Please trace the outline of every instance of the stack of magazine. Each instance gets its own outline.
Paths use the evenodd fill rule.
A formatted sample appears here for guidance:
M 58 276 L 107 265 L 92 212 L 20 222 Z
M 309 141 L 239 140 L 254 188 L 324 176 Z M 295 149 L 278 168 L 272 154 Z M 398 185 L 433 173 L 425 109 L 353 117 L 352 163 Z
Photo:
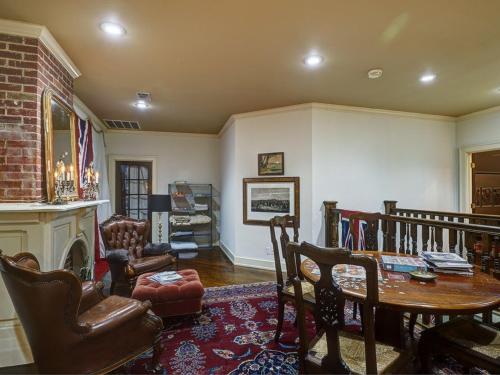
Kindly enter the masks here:
M 456 274 L 470 276 L 473 274 L 473 265 L 469 264 L 467 260 L 454 253 L 428 252 L 423 252 L 422 256 L 429 266 L 435 272 L 445 273 L 450 274 Z
M 148 277 L 151 281 L 156 282 L 162 284 L 168 284 L 176 281 L 183 278 L 178 273 L 174 271 L 166 271 L 164 272 L 160 272 Z

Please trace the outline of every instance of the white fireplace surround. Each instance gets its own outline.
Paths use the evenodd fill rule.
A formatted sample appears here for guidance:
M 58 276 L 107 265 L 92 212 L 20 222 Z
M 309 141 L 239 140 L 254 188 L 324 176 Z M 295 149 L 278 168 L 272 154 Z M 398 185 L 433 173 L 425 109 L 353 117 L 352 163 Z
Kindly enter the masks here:
M 42 271 L 47 271 L 64 268 L 66 258 L 73 245 L 77 243 L 89 258 L 89 264 L 93 264 L 95 243 L 95 213 L 97 206 L 109 202 L 104 200 L 98 201 L 78 201 L 59 206 L 37 203 L 0 203 L 0 248 L 5 255 L 13 255 L 22 251 L 32 252 L 39 260 Z M 0 367 L 29 363 L 33 361 L 28 343 L 2 279 L 0 277 Z

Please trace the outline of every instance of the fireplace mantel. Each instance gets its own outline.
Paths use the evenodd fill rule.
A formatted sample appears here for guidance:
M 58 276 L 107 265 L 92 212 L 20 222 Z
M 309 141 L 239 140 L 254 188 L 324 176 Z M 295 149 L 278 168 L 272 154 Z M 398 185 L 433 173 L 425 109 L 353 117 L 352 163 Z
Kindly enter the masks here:
M 64 212 L 82 208 L 97 206 L 101 204 L 108 203 L 108 200 L 97 200 L 93 201 L 78 201 L 70 202 L 66 204 L 62 205 L 57 205 L 42 203 L 0 203 L 0 213 L 25 212 Z
M 89 264 L 94 264 L 95 234 L 96 225 L 95 221 L 97 205 L 108 203 L 107 199 L 97 201 L 77 201 L 62 205 L 54 205 L 39 203 L 0 203 L 0 249 L 7 255 L 13 255 L 22 251 L 29 251 L 37 257 L 42 271 L 47 271 L 64 268 L 65 261 L 73 245 L 77 245 L 89 259 Z M 17 365 L 32 362 L 31 352 L 21 325 L 16 316 L 15 311 L 2 279 L 0 277 L 0 367 Z

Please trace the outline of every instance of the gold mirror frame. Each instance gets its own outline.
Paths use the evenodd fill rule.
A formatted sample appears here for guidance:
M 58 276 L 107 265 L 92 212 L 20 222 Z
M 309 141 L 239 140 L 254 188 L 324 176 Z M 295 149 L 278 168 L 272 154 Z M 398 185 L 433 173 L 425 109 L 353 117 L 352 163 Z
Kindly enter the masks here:
M 52 120 L 52 100 L 54 100 L 70 114 L 71 152 L 72 150 L 71 162 L 74 167 L 74 183 L 75 189 L 73 193 L 65 196 L 65 199 L 70 200 L 79 200 L 79 175 L 76 151 L 76 114 L 70 106 L 69 106 L 50 89 L 45 89 L 43 96 L 43 117 L 45 140 L 45 159 L 47 190 L 47 199 L 49 203 L 53 203 L 55 200 L 55 183 L 54 170 L 55 158 L 58 157 L 54 155 L 54 132 Z

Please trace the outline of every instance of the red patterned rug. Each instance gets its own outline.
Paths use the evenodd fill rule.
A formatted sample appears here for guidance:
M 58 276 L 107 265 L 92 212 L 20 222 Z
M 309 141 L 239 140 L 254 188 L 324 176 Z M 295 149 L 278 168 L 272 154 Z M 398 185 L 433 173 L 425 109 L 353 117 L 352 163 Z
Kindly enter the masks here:
M 274 343 L 274 335 L 277 322 L 277 309 L 276 284 L 271 282 L 211 288 L 207 288 L 204 298 L 204 309 L 199 317 L 188 317 L 170 320 L 163 334 L 164 351 L 161 358 L 164 369 L 163 373 L 171 375 L 220 374 L 280 374 L 285 375 L 298 373 L 298 360 L 296 351 L 298 346 L 297 330 L 293 325 L 295 318 L 295 309 L 291 306 L 286 307 L 282 335 L 279 343 Z M 450 358 L 436 364 L 434 374 L 462 374 L 462 367 Z M 135 374 L 147 373 L 146 367 L 150 362 L 151 352 L 126 365 L 127 372 Z M 359 328 L 359 321 L 347 321 L 349 328 L 354 330 Z M 346 317 L 352 317 L 352 311 L 346 311 Z M 311 321 L 311 332 L 315 331 Z

